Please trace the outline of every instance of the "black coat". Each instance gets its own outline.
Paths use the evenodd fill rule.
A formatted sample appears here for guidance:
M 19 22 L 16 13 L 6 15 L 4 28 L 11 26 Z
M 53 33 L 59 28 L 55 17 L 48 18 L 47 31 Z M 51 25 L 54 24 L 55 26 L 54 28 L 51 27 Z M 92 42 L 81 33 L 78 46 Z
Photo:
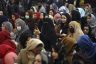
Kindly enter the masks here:
M 57 39 L 57 37 L 55 31 L 54 26 L 52 22 L 52 20 L 47 18 L 48 19 L 44 19 L 44 20 L 41 24 L 40 22 L 41 26 L 41 31 L 40 29 L 41 33 L 40 38 L 44 43 L 45 45 L 45 49 L 49 51 L 51 51 L 51 47 L 56 43 Z

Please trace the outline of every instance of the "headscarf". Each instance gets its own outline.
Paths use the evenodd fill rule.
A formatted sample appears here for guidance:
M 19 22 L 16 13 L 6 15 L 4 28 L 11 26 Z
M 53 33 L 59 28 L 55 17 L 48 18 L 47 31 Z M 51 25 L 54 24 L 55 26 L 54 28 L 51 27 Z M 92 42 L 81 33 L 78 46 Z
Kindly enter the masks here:
M 81 18 L 80 14 L 78 10 L 73 10 L 71 11 L 72 21 L 75 21 L 80 22 L 80 18 Z
M 77 42 L 77 40 L 81 37 L 80 36 L 84 35 L 84 34 L 79 23 L 75 21 L 71 21 L 69 24 L 70 27 L 71 25 L 74 29 L 75 33 L 71 34 L 70 32 L 69 35 L 69 36 L 75 38 Z
M 34 49 L 39 45 L 41 44 L 43 48 L 44 46 L 44 45 L 42 41 L 38 39 L 33 38 L 31 39 L 27 42 L 27 47 L 25 48 L 27 53 L 28 60 L 28 64 L 32 64 L 33 61 L 35 57 L 35 54 L 31 51 Z
M 32 50 L 36 48 L 39 44 L 42 44 L 42 47 L 44 47 L 44 45 L 42 41 L 38 39 L 34 38 L 30 39 L 27 43 L 27 45 L 26 49 L 28 50 Z
M 58 13 L 57 12 L 54 16 L 54 20 L 56 19 L 58 19 L 56 20 L 61 19 L 61 15 Z
M 61 23 L 60 19 L 61 21 L 61 17 L 60 13 L 56 13 L 54 16 L 54 19 L 56 24 L 60 24 Z
M 82 51 L 84 51 L 82 52 L 87 54 L 87 57 L 86 58 L 90 59 L 94 57 L 96 54 L 96 44 L 92 42 L 90 38 L 89 39 L 88 35 L 84 35 L 80 37 L 80 38 L 77 42 L 77 44 L 81 50 Z
M 14 49 L 16 49 L 16 46 L 14 42 L 12 42 L 11 37 L 9 32 L 5 31 L 1 31 L 0 34 L 0 44 L 4 44 L 8 45 Z
M 76 44 L 76 40 L 73 38 L 69 37 L 65 37 L 62 41 L 62 42 L 65 46 L 66 50 L 66 53 L 68 53 L 72 52 L 72 49 L 75 44 Z
M 85 16 L 85 12 L 83 8 L 77 8 L 79 12 L 81 17 L 84 17 Z
M 36 14 L 36 19 L 39 20 L 40 20 L 40 13 L 38 12 L 33 13 Z
M 91 19 L 88 23 L 88 24 L 91 28 L 92 30 L 92 34 L 95 35 L 96 38 L 96 18 L 92 13 L 91 15 Z
M 69 9 L 65 6 L 61 6 L 59 9 L 59 11 L 65 13 L 69 13 Z
M 73 63 L 72 62 L 73 55 L 72 55 L 74 51 L 74 49 L 76 42 L 74 38 L 69 37 L 65 37 L 62 41 L 62 42 L 64 45 L 65 46 L 66 58 L 67 59 L 69 64 Z
M 27 30 L 29 30 L 29 28 L 26 24 L 22 19 L 17 19 L 16 22 L 17 25 L 21 26 L 21 30 L 16 32 L 16 41 L 19 42 L 20 42 L 19 39 L 22 33 L 23 33 Z
M 91 16 L 91 21 L 89 22 L 88 23 L 91 28 L 92 28 L 96 27 L 96 18 L 92 13 Z
M 13 27 L 11 23 L 7 21 L 8 22 L 3 22 L 2 25 L 4 25 L 7 29 L 10 33 L 11 32 L 13 31 Z
M 29 29 L 25 22 L 21 19 L 17 19 L 16 22 L 17 25 L 21 26 L 21 31 L 23 31 L 27 29 Z
M 8 21 L 8 18 L 5 16 L 0 16 L 0 30 L 1 32 L 1 27 L 3 22 Z
M 3 42 L 7 39 L 12 39 L 10 37 L 10 33 L 6 31 L 1 31 L 0 34 L 0 44 L 2 44 L 2 42 Z

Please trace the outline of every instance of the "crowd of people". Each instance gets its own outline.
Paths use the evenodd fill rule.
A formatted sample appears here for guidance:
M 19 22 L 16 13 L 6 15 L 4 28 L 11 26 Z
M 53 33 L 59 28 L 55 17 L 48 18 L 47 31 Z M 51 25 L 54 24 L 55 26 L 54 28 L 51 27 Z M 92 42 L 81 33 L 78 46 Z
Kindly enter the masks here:
M 96 7 L 96 1 L 94 0 L 35 0 L 0 0 L 0 64 L 95 64 L 96 62 L 96 10 L 95 5 Z

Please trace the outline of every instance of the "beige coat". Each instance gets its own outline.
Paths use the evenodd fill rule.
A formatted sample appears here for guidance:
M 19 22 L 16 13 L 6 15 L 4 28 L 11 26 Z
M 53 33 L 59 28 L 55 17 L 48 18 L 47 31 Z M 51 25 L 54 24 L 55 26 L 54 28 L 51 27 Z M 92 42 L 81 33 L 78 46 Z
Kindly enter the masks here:
M 31 51 L 31 54 L 30 54 L 25 50 L 27 49 L 22 49 L 19 54 L 18 57 L 17 63 L 20 64 L 33 64 L 35 56 Z
M 34 49 L 40 44 L 42 44 L 42 47 L 44 47 L 44 45 L 42 41 L 38 39 L 33 38 L 31 39 L 27 42 L 27 44 L 26 48 L 21 50 L 18 56 L 18 58 L 17 63 L 20 64 L 33 64 L 35 58 L 35 54 L 31 51 Z
M 27 49 L 22 49 L 19 54 L 18 57 L 17 63 L 20 64 L 32 64 L 34 61 L 35 55 L 33 53 L 29 54 L 26 50 Z

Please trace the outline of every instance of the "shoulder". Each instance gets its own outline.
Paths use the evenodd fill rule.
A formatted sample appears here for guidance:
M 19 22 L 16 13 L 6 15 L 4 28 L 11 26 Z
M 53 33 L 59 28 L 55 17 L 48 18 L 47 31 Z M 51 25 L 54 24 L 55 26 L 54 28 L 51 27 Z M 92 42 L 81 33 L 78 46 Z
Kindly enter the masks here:
M 12 52 L 8 52 L 10 53 L 6 54 L 4 58 L 5 62 L 5 63 L 10 64 L 15 63 L 16 59 L 17 61 L 17 57 L 16 53 Z
M 10 52 L 6 54 L 5 57 L 6 58 L 17 58 L 17 54 L 13 52 Z
M 21 49 L 20 52 L 20 54 L 22 54 L 26 53 L 26 49 Z

